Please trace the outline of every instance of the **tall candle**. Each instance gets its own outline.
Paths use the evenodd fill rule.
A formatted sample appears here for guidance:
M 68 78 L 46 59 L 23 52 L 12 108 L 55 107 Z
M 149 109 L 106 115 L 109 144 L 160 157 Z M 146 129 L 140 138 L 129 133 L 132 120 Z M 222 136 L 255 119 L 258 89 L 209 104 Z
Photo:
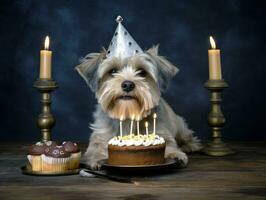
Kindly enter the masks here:
M 148 122 L 146 120 L 145 124 L 146 132 L 147 137 L 149 133 L 148 128 Z
M 140 117 L 138 115 L 137 120 L 137 135 L 139 136 L 140 135 L 140 131 L 139 126 Z
M 133 115 L 131 119 L 130 130 L 130 136 L 133 132 L 133 126 L 135 115 Z
M 155 136 L 156 132 L 156 121 L 157 115 L 158 114 L 154 113 L 153 118 L 153 133 Z
M 50 37 L 46 36 L 45 41 L 44 47 L 45 46 L 44 50 L 41 50 L 40 53 L 40 72 L 39 77 L 42 79 L 51 79 L 52 75 L 51 74 L 51 65 L 52 55 L 52 51 L 49 50 L 49 42 L 50 44 L 49 38 Z
M 209 79 L 212 80 L 221 80 L 222 78 L 221 67 L 220 50 L 221 49 L 216 49 L 216 45 L 214 40 L 212 36 L 210 36 L 211 49 L 208 50 L 209 66 Z
M 122 137 L 123 136 L 122 123 L 123 117 L 121 115 L 120 120 L 120 136 Z

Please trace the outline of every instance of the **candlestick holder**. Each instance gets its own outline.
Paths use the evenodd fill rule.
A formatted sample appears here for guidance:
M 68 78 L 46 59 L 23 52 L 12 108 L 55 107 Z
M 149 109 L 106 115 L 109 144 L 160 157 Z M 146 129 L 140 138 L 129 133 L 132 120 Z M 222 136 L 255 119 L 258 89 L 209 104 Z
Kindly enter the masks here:
M 41 131 L 41 140 L 44 142 L 51 140 L 51 130 L 54 126 L 56 121 L 55 120 L 54 116 L 52 115 L 50 107 L 51 103 L 51 95 L 50 93 L 58 87 L 57 83 L 54 80 L 50 79 L 37 79 L 34 83 L 34 85 L 33 85 L 41 94 L 42 111 L 39 115 L 37 120 L 37 124 Z
M 58 86 L 56 82 L 54 80 L 50 79 L 45 79 L 41 78 L 36 80 L 33 85 L 41 94 L 42 111 L 39 115 L 37 120 L 37 124 L 41 131 L 41 141 L 44 142 L 51 140 L 51 129 L 54 127 L 55 123 L 55 119 L 51 112 L 51 111 L 50 107 L 52 102 L 51 99 L 51 92 L 57 88 Z M 68 170 L 60 171 L 33 171 L 31 166 L 29 163 L 26 165 L 21 167 L 21 171 L 22 173 L 27 175 L 44 176 L 54 176 L 71 175 L 78 174 L 80 170 L 80 168 Z
M 202 151 L 206 154 L 212 156 L 223 156 L 228 155 L 236 153 L 231 149 L 222 141 L 222 137 L 221 130 L 225 123 L 225 118 L 221 110 L 221 106 L 220 105 L 222 100 L 221 95 L 222 90 L 228 87 L 228 84 L 223 80 L 208 80 L 205 84 L 204 86 L 211 92 L 210 103 L 211 101 L 211 110 L 209 114 L 208 115 L 208 123 L 211 128 L 212 136 L 212 140 L 204 147 Z

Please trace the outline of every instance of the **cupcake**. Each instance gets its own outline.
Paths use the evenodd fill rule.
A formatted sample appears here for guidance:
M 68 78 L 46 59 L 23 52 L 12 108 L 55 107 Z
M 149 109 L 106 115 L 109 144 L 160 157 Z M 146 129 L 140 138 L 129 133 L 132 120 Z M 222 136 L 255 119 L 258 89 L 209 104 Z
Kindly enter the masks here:
M 51 146 L 58 146 L 57 142 L 53 141 L 47 141 L 45 142 L 46 146 L 50 147 Z
M 63 142 L 62 146 L 64 147 L 65 151 L 71 154 L 69 165 L 69 169 L 75 169 L 79 168 L 80 161 L 81 155 L 81 151 L 79 149 L 77 144 L 70 141 L 66 141 L 68 142 Z
M 69 160 L 70 162 L 70 156 L 71 154 L 67 152 L 63 146 L 50 145 L 49 147 L 46 147 L 44 154 L 45 155 L 42 155 L 43 166 L 43 170 L 46 171 L 50 171 L 59 172 L 63 171 L 68 170 Z
M 38 142 L 35 144 L 31 145 L 29 149 L 29 153 L 27 157 L 31 165 L 32 169 L 32 171 L 42 171 L 42 160 L 41 155 L 44 154 L 46 146 L 46 144 L 42 142 Z

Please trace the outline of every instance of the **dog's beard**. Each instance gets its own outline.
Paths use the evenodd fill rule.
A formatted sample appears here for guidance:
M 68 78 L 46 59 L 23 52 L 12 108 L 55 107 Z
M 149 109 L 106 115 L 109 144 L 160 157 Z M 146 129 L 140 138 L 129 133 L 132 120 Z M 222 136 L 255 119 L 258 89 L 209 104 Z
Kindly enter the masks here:
M 103 82 L 99 90 L 96 94 L 98 101 L 101 105 L 103 110 L 108 113 L 110 117 L 118 119 L 122 117 L 125 119 L 130 118 L 133 116 L 143 118 L 150 114 L 152 108 L 158 105 L 160 96 L 160 91 L 155 81 L 150 78 L 145 78 L 137 76 L 135 71 L 131 68 L 127 67 L 120 73 L 115 74 L 114 77 Z M 128 93 L 122 91 L 121 87 L 121 83 L 126 80 L 134 82 L 135 86 L 134 90 Z
M 126 118 L 130 118 L 134 116 L 139 116 L 142 111 L 140 105 L 136 99 L 125 100 L 123 99 L 119 99 L 115 101 L 112 108 L 110 107 L 107 111 L 112 118 L 121 118 L 119 117 Z

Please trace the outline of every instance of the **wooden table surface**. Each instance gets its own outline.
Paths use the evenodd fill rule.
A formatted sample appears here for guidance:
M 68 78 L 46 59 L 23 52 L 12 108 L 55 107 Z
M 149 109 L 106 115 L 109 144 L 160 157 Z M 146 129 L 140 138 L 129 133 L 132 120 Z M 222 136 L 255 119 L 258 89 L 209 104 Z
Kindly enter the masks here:
M 189 155 L 190 160 L 187 168 L 178 170 L 174 173 L 147 177 L 133 177 L 134 184 L 115 182 L 100 178 L 85 178 L 78 175 L 54 177 L 47 177 L 29 176 L 21 174 L 20 167 L 26 163 L 26 155 L 28 145 L 18 143 L 14 144 L 2 143 L 0 147 L 0 200 L 43 200 L 98 199 L 96 200 L 104 199 L 135 200 L 180 199 L 185 200 L 190 199 L 194 200 L 223 199 L 248 199 L 252 200 L 261 199 L 266 199 L 266 142 L 254 143 L 231 143 L 231 146 L 239 152 L 235 155 L 224 157 L 210 157 L 198 154 Z M 83 149 L 86 146 L 82 145 Z

